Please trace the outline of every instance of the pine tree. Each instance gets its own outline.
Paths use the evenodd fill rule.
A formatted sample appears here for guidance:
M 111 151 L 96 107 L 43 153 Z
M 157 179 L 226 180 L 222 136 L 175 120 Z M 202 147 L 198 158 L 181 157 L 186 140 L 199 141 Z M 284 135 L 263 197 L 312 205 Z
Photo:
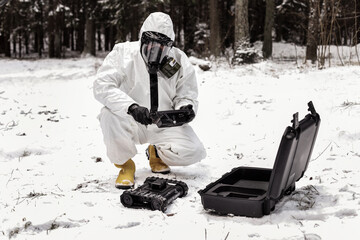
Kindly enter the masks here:
M 250 37 L 249 33 L 248 10 L 248 0 L 236 0 L 235 3 L 235 51 L 233 61 L 234 64 L 251 63 L 255 62 L 258 58 L 258 54 L 255 50 L 251 45 L 249 41 L 249 37 Z
M 308 0 L 277 0 L 276 3 L 275 26 L 276 38 L 275 36 L 276 41 L 282 41 L 290 42 L 303 45 L 306 44 L 307 27 L 308 17 Z

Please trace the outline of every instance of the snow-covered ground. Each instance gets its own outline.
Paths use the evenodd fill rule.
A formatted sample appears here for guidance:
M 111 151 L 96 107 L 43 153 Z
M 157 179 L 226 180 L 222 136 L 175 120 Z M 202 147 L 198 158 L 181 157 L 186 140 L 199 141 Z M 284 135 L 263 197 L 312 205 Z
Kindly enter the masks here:
M 340 49 L 348 61 L 352 50 L 352 63 L 337 67 L 335 59 L 331 67 L 321 70 L 313 66 L 303 64 L 303 48 L 278 43 L 274 47 L 274 60 L 231 68 L 225 61 L 212 62 L 212 70 L 204 72 L 197 67 L 200 107 L 197 117 L 192 124 L 207 149 L 208 157 L 198 164 L 187 167 L 173 167 L 169 177 L 184 181 L 190 186 L 188 195 L 173 202 L 166 212 L 124 208 L 120 201 L 121 191 L 113 187 L 118 171 L 107 159 L 97 116 L 101 106 L 92 96 L 92 85 L 96 71 L 102 62 L 103 58 L 93 58 L 54 60 L 18 60 L 0 59 L 0 239 L 218 239 L 360 239 L 360 80 L 360 69 L 354 54 L 354 49 Z M 220 216 L 207 212 L 203 209 L 198 191 L 236 166 L 248 166 L 272 168 L 281 137 L 286 126 L 291 125 L 292 113 L 299 112 L 300 119 L 307 114 L 307 103 L 310 99 L 321 116 L 322 121 L 312 157 L 305 175 L 297 184 L 296 191 L 277 204 L 274 212 L 261 218 L 252 218 L 233 216 Z M 138 147 L 139 152 L 134 159 L 137 165 L 136 183 L 140 184 L 151 174 L 144 152 L 146 145 Z M 335 58 L 338 49 L 334 49 Z

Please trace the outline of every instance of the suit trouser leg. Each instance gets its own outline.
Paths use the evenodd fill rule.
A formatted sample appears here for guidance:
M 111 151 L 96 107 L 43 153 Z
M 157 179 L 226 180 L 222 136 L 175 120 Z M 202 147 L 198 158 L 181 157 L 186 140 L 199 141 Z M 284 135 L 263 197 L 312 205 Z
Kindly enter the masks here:
M 101 128 L 103 133 L 104 141 L 107 151 L 107 155 L 111 162 L 115 164 L 122 165 L 129 159 L 133 157 L 137 154 L 136 144 L 139 144 L 144 141 L 144 135 L 143 130 L 135 121 L 130 115 L 121 117 L 111 112 L 108 108 L 104 107 L 101 111 L 99 117 Z
M 167 165 L 172 166 L 184 166 L 193 164 L 200 161 L 206 157 L 206 152 L 203 145 L 195 133 L 190 125 L 186 124 L 180 127 L 164 128 L 155 128 L 153 133 L 149 135 L 149 142 L 155 145 L 158 151 L 159 156 Z

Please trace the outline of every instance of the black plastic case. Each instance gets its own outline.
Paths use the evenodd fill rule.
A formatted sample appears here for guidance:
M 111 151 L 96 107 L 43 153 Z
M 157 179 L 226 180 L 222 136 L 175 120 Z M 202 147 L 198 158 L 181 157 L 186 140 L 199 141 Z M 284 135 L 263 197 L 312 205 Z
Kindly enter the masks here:
M 204 189 L 199 191 L 204 208 L 220 214 L 231 214 L 252 217 L 261 217 L 269 214 L 275 208 L 275 204 L 285 195 L 289 194 L 295 190 L 295 182 L 299 180 L 304 174 L 309 162 L 320 124 L 320 116 L 316 112 L 312 103 L 308 103 L 310 113 L 305 116 L 299 123 L 298 118 L 298 113 L 294 114 L 292 121 L 293 125 L 286 128 L 281 140 L 273 168 L 274 169 L 247 167 L 240 167 L 232 169 L 232 171 L 225 174 L 218 180 L 210 184 Z

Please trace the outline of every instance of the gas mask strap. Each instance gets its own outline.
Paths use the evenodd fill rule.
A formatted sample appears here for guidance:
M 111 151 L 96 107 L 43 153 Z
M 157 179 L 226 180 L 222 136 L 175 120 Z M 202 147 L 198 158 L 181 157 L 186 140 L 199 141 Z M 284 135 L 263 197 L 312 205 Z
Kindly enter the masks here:
M 158 78 L 157 73 L 150 73 L 150 101 L 151 103 L 150 114 L 153 114 L 157 112 L 158 108 Z

